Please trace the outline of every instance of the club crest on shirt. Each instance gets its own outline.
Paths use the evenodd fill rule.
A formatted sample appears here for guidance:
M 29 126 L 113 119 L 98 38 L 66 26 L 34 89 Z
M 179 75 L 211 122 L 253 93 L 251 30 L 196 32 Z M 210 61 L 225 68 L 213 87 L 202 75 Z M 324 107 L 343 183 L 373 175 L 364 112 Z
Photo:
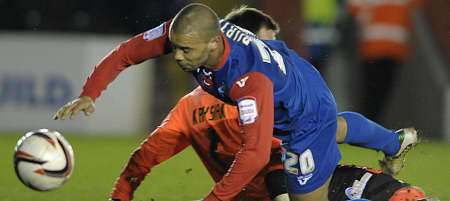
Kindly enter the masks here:
M 213 73 L 205 68 L 198 68 L 197 70 L 198 76 L 199 76 L 202 83 L 200 83 L 208 88 L 212 88 L 214 85 L 213 76 L 212 78 Z

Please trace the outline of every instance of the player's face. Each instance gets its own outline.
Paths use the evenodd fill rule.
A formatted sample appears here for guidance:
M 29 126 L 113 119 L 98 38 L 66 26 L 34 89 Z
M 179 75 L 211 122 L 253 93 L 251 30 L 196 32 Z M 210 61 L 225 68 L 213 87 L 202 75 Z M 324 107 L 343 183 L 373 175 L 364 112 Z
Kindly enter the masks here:
M 275 40 L 276 38 L 277 33 L 275 31 L 264 26 L 262 27 L 261 27 L 257 33 L 256 32 L 257 37 L 263 40 Z
M 204 65 L 208 59 L 210 51 L 208 45 L 208 41 L 203 40 L 194 33 L 188 34 L 170 34 L 170 40 L 173 46 L 174 58 L 179 66 L 180 66 L 182 70 L 188 72 L 196 70 L 199 66 Z

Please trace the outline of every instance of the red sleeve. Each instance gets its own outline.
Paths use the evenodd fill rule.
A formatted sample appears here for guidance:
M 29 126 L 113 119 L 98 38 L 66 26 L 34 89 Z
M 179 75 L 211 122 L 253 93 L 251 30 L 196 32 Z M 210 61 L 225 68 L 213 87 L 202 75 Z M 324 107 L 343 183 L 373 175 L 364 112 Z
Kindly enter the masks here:
M 227 174 L 215 185 L 211 193 L 205 199 L 206 201 L 217 200 L 227 201 L 238 195 L 241 191 L 263 168 L 269 162 L 272 142 L 272 136 L 274 115 L 273 94 L 273 89 L 272 82 L 264 75 L 258 72 L 252 72 L 241 77 L 232 87 L 230 93 L 230 97 L 238 102 L 238 107 L 243 139 L 243 143 L 239 151 L 235 156 L 235 159 Z
M 183 125 L 183 118 L 180 116 L 182 108 L 178 104 L 170 113 L 159 127 L 151 133 L 149 137 L 141 144 L 139 148 L 134 151 L 126 166 L 117 180 L 114 186 L 111 198 L 115 199 L 119 199 L 122 201 L 128 201 L 132 199 L 134 191 L 138 187 L 145 177 L 151 170 L 152 167 L 168 159 L 181 151 L 189 145 L 190 143 L 188 136 L 183 133 L 183 129 L 178 125 Z
M 98 63 L 93 71 L 84 84 L 83 90 L 80 96 L 88 96 L 95 100 L 107 86 L 110 83 L 117 77 L 119 73 L 129 66 L 140 63 L 151 58 L 155 58 L 168 53 L 171 51 L 171 45 L 168 39 L 168 32 L 170 24 L 170 20 L 148 31 L 137 35 L 127 41 L 123 42 L 114 49 Z

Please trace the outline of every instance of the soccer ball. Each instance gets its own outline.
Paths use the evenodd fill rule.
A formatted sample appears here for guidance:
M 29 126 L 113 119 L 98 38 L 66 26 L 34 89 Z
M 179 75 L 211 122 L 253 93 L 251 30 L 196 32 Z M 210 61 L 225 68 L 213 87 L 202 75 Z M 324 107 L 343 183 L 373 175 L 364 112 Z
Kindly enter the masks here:
M 42 191 L 47 191 L 55 189 L 63 185 L 71 176 L 74 164 L 74 157 L 72 147 L 68 142 L 59 132 L 46 129 L 40 129 L 28 132 L 19 140 L 15 148 L 14 161 L 14 166 L 16 174 L 22 183 L 35 190 Z

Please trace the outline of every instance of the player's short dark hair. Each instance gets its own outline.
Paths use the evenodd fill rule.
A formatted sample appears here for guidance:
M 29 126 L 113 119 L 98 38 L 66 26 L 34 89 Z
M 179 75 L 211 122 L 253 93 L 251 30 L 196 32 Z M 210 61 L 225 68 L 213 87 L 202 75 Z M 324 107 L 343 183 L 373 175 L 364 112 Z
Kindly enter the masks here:
M 232 23 L 248 30 L 256 34 L 261 28 L 265 26 L 265 27 L 274 31 L 277 33 L 279 32 L 279 26 L 277 22 L 269 15 L 258 9 L 245 6 L 241 6 L 240 8 L 236 8 L 226 15 L 225 20 L 226 20 Z

